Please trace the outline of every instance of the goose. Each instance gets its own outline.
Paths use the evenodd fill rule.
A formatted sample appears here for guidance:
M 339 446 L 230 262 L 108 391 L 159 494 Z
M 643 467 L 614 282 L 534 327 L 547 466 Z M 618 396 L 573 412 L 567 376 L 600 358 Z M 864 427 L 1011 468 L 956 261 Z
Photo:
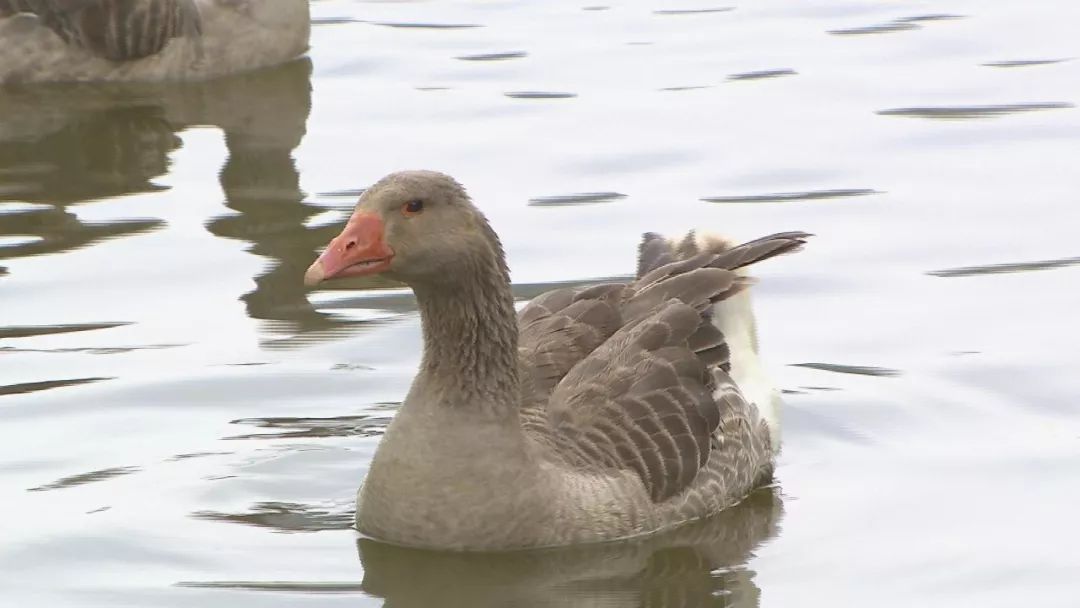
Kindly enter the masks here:
M 329 279 L 381 274 L 410 286 L 416 297 L 422 325 L 423 352 L 417 375 L 377 449 L 357 498 L 356 528 L 363 534 L 391 544 L 456 551 L 486 551 L 574 545 L 644 536 L 707 517 L 739 503 L 756 487 L 770 483 L 779 441 L 779 398 L 762 373 L 743 271 L 749 264 L 800 249 L 809 235 L 798 231 L 776 234 L 735 246 L 720 238 L 689 235 L 677 241 L 646 233 L 640 245 L 636 277 L 628 282 L 547 291 L 517 312 L 501 241 L 460 184 L 448 175 L 429 171 L 406 171 L 388 175 L 363 192 L 346 226 L 304 274 L 309 287 Z
M 0 0 L 0 84 L 30 82 L 102 81 L 166 81 L 206 79 L 281 63 L 302 55 L 308 48 L 310 25 L 308 0 Z

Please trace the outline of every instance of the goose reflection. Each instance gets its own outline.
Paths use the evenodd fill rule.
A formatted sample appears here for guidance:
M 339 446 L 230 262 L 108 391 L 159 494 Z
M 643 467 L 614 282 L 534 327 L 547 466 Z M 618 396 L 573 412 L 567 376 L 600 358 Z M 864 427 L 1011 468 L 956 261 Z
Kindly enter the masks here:
M 286 346 L 331 336 L 364 323 L 314 309 L 299 279 L 315 251 L 337 232 L 338 226 L 307 227 L 306 222 L 327 208 L 306 202 L 292 155 L 306 134 L 306 124 L 311 108 L 311 61 L 305 58 L 278 67 L 199 83 L 160 84 L 142 83 L 8 86 L 0 89 L 0 202 L 16 203 L 0 207 L 0 260 L 67 252 L 107 240 L 155 231 L 166 226 L 149 204 L 142 219 L 82 220 L 71 207 L 124 195 L 155 192 L 168 188 L 153 181 L 170 171 L 170 155 L 182 145 L 178 134 L 193 126 L 213 126 L 222 129 L 229 155 L 218 176 L 229 212 L 207 220 L 206 227 L 213 235 L 249 243 L 248 251 L 269 260 L 254 278 L 255 288 L 239 296 L 251 317 L 261 321 L 265 345 Z
M 326 211 L 326 207 L 310 204 L 301 190 L 293 153 L 303 139 L 311 106 L 310 62 L 305 59 L 280 68 L 229 78 L 227 87 L 219 84 L 212 99 L 220 119 L 214 122 L 224 129 L 229 156 L 219 175 L 229 213 L 210 219 L 205 226 L 215 236 L 249 243 L 248 251 L 268 259 L 268 265 L 254 277 L 255 289 L 240 296 L 250 317 L 263 321 L 264 347 L 289 347 L 332 337 L 342 332 L 365 326 L 364 322 L 317 311 L 307 299 L 308 291 L 299 280 L 317 249 L 337 233 L 339 225 L 308 227 L 307 220 Z
M 366 539 L 358 540 L 358 549 L 365 572 L 361 588 L 365 593 L 384 598 L 387 608 L 433 607 L 532 606 L 643 606 L 668 608 L 758 606 L 761 593 L 754 580 L 755 573 L 745 565 L 758 546 L 776 535 L 783 508 L 777 488 L 763 488 L 742 503 L 704 522 L 642 540 L 554 550 L 485 554 L 445 553 L 403 548 Z
M 131 104 L 110 104 L 106 91 L 82 89 L 92 94 L 84 98 L 74 86 L 0 90 L 0 202 L 28 203 L 0 215 L 0 238 L 18 238 L 24 242 L 0 249 L 0 260 L 70 251 L 109 239 L 143 233 L 163 227 L 164 221 L 153 219 L 83 222 L 69 209 L 76 204 L 128 194 L 153 192 L 164 188 L 151 181 L 167 172 L 167 156 L 181 144 L 160 105 L 133 100 Z

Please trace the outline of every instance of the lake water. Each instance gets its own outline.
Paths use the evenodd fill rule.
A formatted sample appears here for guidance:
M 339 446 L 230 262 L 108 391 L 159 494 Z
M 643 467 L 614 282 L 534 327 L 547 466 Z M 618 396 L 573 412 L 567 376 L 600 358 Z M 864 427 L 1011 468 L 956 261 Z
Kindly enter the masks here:
M 315 0 L 311 58 L 265 72 L 186 86 L 64 86 L 0 91 L 0 602 L 12 606 L 794 606 L 1074 606 L 1080 569 L 1080 243 L 1080 109 L 1080 5 L 1073 2 L 766 0 L 759 2 L 369 2 Z M 786 396 L 784 442 L 775 485 L 704 526 L 645 542 L 493 557 L 416 552 L 359 539 L 350 526 L 354 493 L 419 361 L 419 320 L 410 294 L 382 283 L 342 283 L 307 291 L 301 273 L 350 212 L 358 191 L 391 170 L 442 169 L 464 182 L 502 236 L 522 299 L 553 284 L 629 274 L 640 232 L 708 229 L 746 239 L 789 229 L 817 234 L 804 252 L 758 266 L 756 308 L 766 362 Z

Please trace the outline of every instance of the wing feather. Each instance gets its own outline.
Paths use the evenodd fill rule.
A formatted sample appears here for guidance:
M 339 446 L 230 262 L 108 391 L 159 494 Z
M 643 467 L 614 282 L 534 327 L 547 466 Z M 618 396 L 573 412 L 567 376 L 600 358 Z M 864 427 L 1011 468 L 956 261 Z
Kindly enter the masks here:
M 722 332 L 710 320 L 714 304 L 743 290 L 751 283 L 737 271 L 747 265 L 800 248 L 808 234 L 789 231 L 735 246 L 699 243 L 692 233 L 675 244 L 655 234 L 645 234 L 639 249 L 638 278 L 630 283 L 557 290 L 539 296 L 519 313 L 521 363 L 525 382 L 522 415 L 526 430 L 574 467 L 634 471 L 654 502 L 662 502 L 687 490 L 704 470 L 707 483 L 734 483 L 747 474 L 744 459 L 760 460 L 768 446 L 759 441 L 758 417 L 727 374 L 730 352 Z
M 117 62 L 137 60 L 160 53 L 172 39 L 184 36 L 198 36 L 201 32 L 201 21 L 198 8 L 193 0 L 0 0 L 0 17 L 21 13 L 32 13 L 67 44 L 81 48 L 94 55 Z

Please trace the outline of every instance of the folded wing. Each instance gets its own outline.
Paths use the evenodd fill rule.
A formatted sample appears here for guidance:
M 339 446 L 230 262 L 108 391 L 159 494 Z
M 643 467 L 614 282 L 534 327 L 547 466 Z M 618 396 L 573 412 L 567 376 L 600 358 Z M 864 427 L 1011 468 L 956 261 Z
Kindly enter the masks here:
M 34 15 L 42 25 L 50 29 L 67 44 L 81 48 L 94 55 L 117 62 L 138 60 L 161 52 L 171 40 L 184 36 L 198 36 L 201 32 L 200 14 L 194 0 L 0 0 L 0 17 L 22 13 Z
M 532 301 L 519 315 L 521 359 L 526 388 L 521 411 L 525 429 L 573 466 L 609 470 L 628 470 L 638 474 L 654 502 L 664 501 L 689 487 L 714 450 L 734 449 L 743 433 L 735 427 L 728 432 L 722 427 L 746 425 L 748 407 L 727 372 L 729 352 L 723 335 L 710 318 L 714 304 L 736 294 L 750 284 L 737 270 L 755 262 L 800 248 L 806 233 L 781 233 L 733 247 L 699 252 L 692 236 L 677 244 L 648 233 L 641 244 L 637 278 L 631 282 L 549 292 Z

